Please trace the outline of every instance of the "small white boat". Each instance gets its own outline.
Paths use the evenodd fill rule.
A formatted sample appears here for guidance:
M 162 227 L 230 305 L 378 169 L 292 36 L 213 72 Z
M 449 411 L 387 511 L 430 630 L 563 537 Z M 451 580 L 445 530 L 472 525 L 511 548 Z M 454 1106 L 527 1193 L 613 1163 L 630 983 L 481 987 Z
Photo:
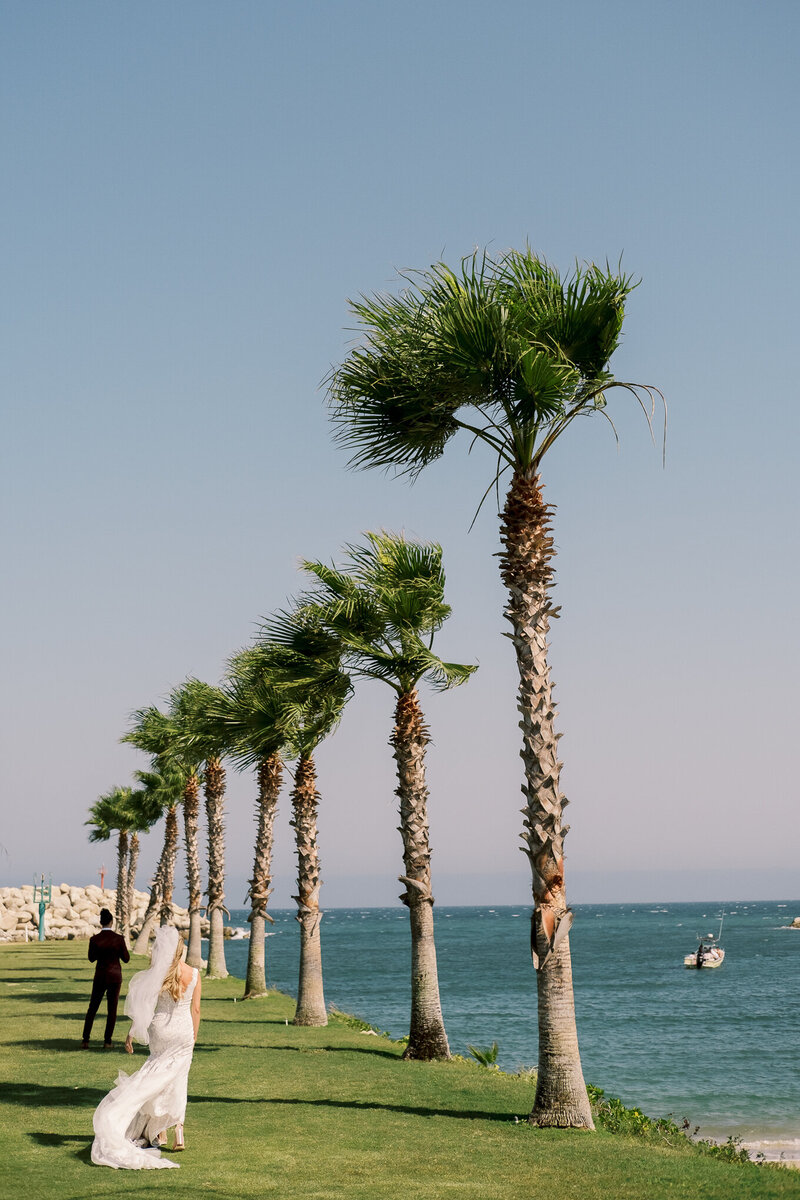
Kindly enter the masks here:
M 703 936 L 698 936 L 698 946 L 696 951 L 684 956 L 684 966 L 689 969 L 714 969 L 721 966 L 725 957 L 725 951 L 720 944 L 724 915 L 724 911 L 720 920 L 720 926 L 717 935 L 711 934 Z
M 712 946 L 700 944 L 697 952 L 684 956 L 684 967 L 694 969 L 704 969 L 720 967 L 725 957 L 725 950 L 718 946 Z

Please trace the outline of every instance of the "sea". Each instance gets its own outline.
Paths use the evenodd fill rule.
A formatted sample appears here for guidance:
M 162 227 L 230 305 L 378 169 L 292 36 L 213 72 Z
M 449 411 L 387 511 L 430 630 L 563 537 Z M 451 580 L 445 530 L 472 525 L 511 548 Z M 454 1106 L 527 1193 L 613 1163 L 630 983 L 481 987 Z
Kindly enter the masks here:
M 667 1116 L 701 1127 L 698 1136 L 722 1140 L 732 1136 L 768 1158 L 800 1159 L 800 930 L 789 927 L 800 911 L 800 901 L 745 903 L 576 905 L 571 941 L 579 1041 L 585 1079 L 652 1117 Z M 500 905 L 493 907 L 436 907 L 435 916 L 441 999 L 451 1050 L 467 1056 L 469 1045 L 483 1047 L 498 1042 L 498 1066 L 511 1072 L 537 1063 L 535 975 L 529 958 L 530 908 Z M 410 951 L 407 910 L 398 908 L 330 909 L 321 922 L 326 1003 L 357 1016 L 398 1038 L 408 1032 Z M 299 947 L 295 910 L 274 910 L 266 946 L 268 984 L 296 996 Z M 696 950 L 699 936 L 718 933 L 721 919 L 725 961 L 718 970 L 686 970 L 683 956 Z M 232 910 L 230 922 L 240 936 L 225 942 L 228 971 L 244 978 L 248 951 L 246 910 Z

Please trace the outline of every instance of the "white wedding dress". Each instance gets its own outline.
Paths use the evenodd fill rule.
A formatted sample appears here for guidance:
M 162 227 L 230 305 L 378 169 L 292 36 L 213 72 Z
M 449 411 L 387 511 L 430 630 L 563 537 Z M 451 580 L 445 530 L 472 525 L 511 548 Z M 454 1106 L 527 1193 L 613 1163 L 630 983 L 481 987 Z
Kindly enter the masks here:
M 184 1122 L 187 1099 L 188 1076 L 193 1054 L 194 1036 L 190 1005 L 199 974 L 196 968 L 179 1001 L 174 1001 L 168 992 L 161 991 L 148 1029 L 150 1054 L 143 1066 L 131 1076 L 120 1071 L 115 1088 L 101 1101 L 93 1117 L 95 1136 L 91 1152 L 92 1163 L 116 1168 L 137 1169 L 170 1168 L 180 1165 L 161 1156 L 161 1152 L 149 1145 L 166 1129 Z

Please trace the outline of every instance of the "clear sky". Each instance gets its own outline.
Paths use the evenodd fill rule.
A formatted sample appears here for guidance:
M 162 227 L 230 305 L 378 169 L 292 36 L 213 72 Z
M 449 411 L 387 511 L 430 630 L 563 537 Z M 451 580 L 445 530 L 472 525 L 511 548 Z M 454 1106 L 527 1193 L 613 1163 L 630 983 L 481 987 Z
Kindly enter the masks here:
M 660 386 L 670 404 L 666 468 L 630 400 L 614 396 L 619 451 L 604 421 L 582 423 L 545 460 L 545 481 L 556 515 L 559 620 L 551 636 L 569 811 L 568 888 L 573 900 L 798 897 L 796 464 L 800 419 L 793 355 L 798 321 L 798 4 L 778 2 L 459 0 L 81 2 L 0 3 L 2 301 L 3 685 L 1 879 L 19 883 L 40 871 L 86 883 L 114 851 L 86 844 L 85 812 L 96 796 L 146 763 L 118 741 L 132 709 L 158 701 L 189 673 L 217 681 L 225 660 L 296 587 L 299 557 L 330 557 L 366 528 L 396 528 L 443 543 L 453 617 L 440 642 L 448 657 L 481 663 L 479 673 L 458 693 L 423 699 L 434 737 L 429 772 L 435 892 L 446 903 L 522 901 L 530 894 L 527 862 L 517 849 L 521 806 L 514 665 L 501 614 L 496 506 L 487 504 L 471 534 L 467 527 L 492 470 L 489 458 L 456 446 L 413 487 L 377 474 L 351 474 L 331 440 L 319 381 L 351 344 L 346 297 L 394 285 L 395 269 L 456 260 L 476 246 L 532 246 L 566 270 L 575 259 L 618 260 L 643 281 L 629 302 L 624 343 L 612 363 L 618 376 Z M 389 746 L 393 693 L 377 684 L 355 699 L 339 732 L 319 754 L 324 904 L 392 902 L 401 863 Z M 228 904 L 242 903 L 253 838 L 251 779 L 230 781 Z M 287 797 L 278 823 L 276 904 L 289 904 L 292 863 Z M 155 833 L 143 855 L 143 879 L 159 850 Z

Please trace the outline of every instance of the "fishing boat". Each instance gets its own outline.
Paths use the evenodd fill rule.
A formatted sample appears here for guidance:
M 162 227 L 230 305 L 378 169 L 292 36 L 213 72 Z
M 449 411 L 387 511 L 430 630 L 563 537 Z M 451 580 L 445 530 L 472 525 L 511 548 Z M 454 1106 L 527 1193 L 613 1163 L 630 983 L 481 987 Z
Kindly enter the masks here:
M 714 969 L 721 966 L 725 957 L 725 952 L 720 943 L 725 912 L 722 913 L 719 929 L 717 934 L 698 935 L 698 949 L 684 957 L 684 966 L 689 969 Z

